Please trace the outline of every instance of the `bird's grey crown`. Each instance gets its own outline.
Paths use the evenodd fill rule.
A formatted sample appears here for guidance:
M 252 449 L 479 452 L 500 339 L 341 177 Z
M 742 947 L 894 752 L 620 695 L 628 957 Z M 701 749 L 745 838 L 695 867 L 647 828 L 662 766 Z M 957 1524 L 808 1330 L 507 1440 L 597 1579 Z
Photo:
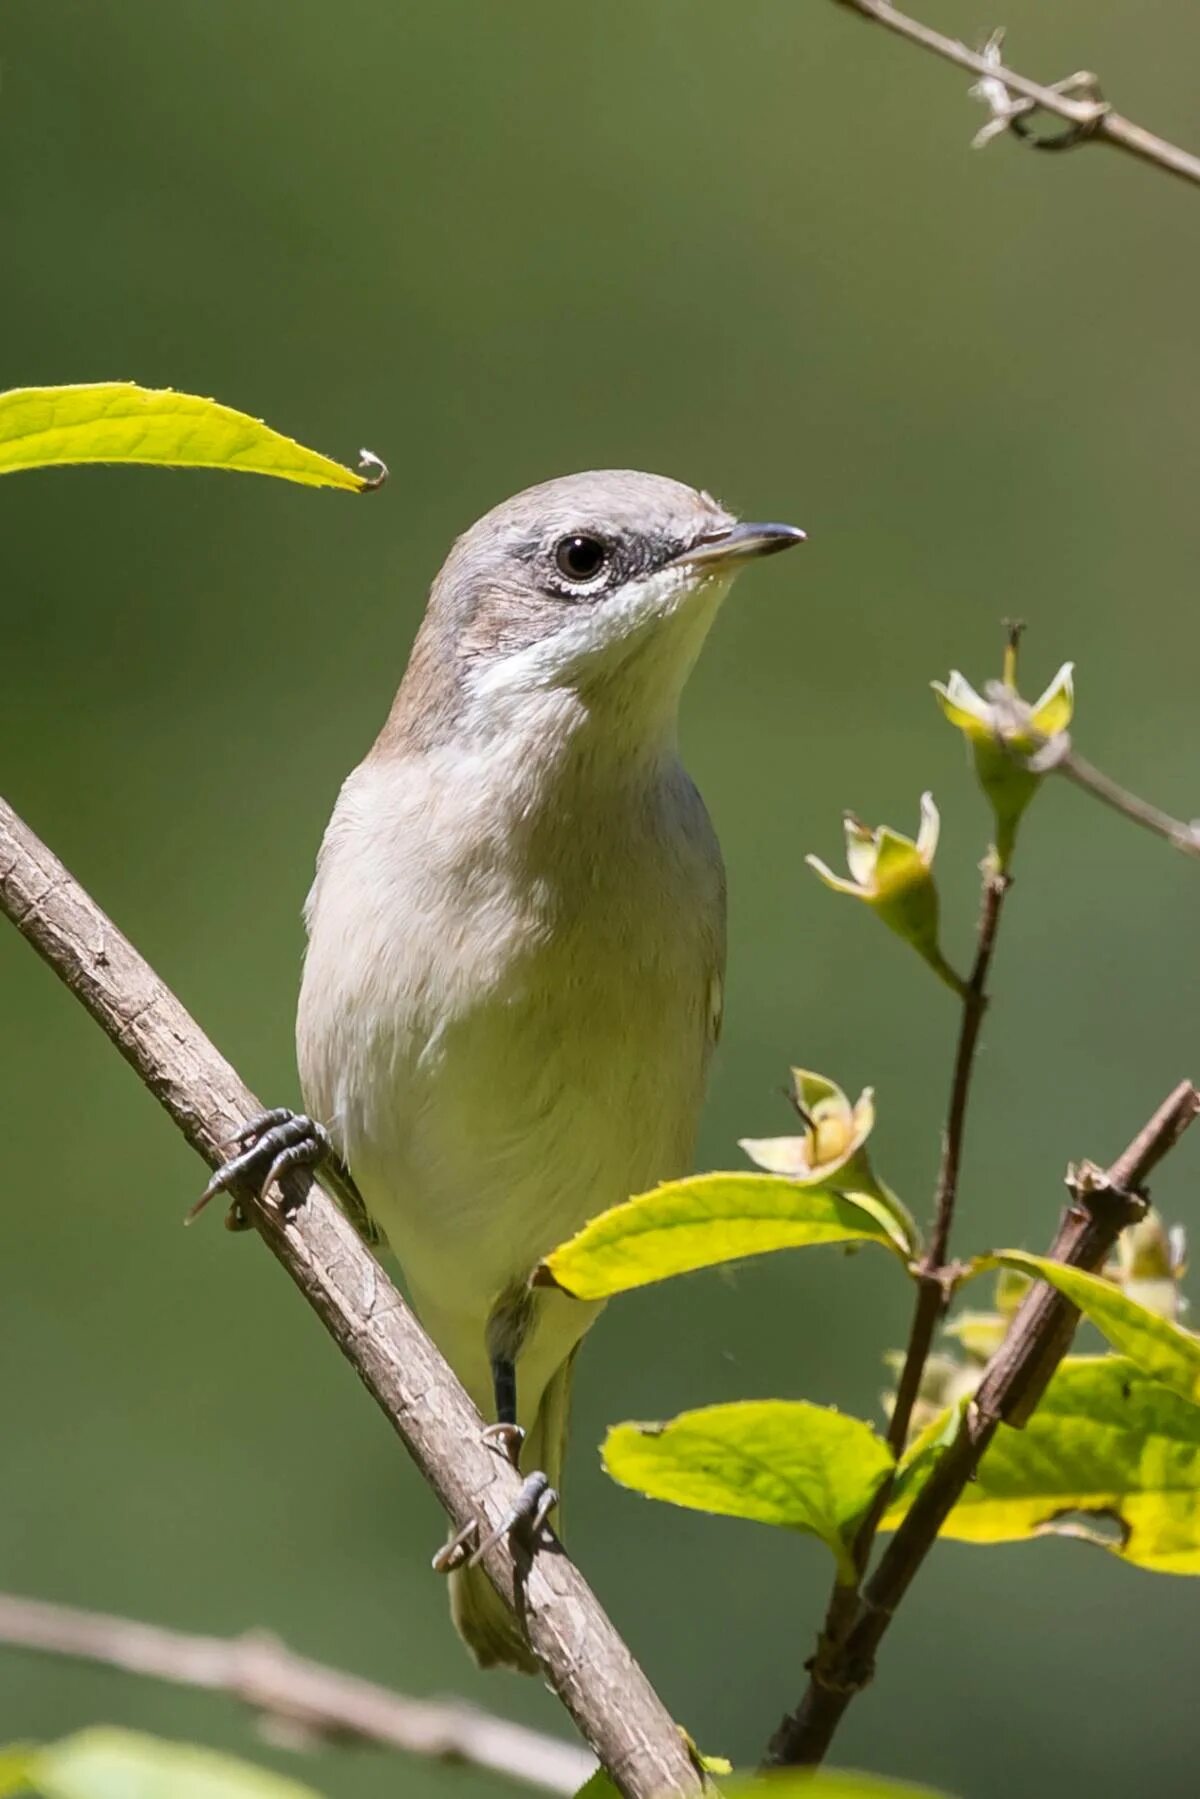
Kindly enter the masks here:
M 468 673 L 483 662 L 514 653 L 556 633 L 568 623 L 580 603 L 601 604 L 632 581 L 647 577 L 705 538 L 728 530 L 736 520 L 708 494 L 669 478 L 627 470 L 578 473 L 535 485 L 490 510 L 456 540 L 434 584 L 409 666 L 378 748 L 426 746 L 451 727 Z M 595 536 L 611 550 L 603 570 L 593 582 L 571 582 L 556 567 L 555 547 L 572 535 Z

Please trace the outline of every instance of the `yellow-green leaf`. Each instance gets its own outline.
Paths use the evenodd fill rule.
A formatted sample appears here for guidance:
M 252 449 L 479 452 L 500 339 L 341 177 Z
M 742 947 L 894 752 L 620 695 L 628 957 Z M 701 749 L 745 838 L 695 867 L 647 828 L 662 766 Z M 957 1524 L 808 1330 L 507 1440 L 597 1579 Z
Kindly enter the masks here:
M 743 1773 L 728 1780 L 721 1778 L 718 1789 L 721 1799 L 946 1799 L 932 1789 L 883 1779 L 872 1775 L 832 1770 L 795 1770 L 768 1774 Z M 617 1799 L 617 1790 L 607 1775 L 600 1772 L 591 1778 L 577 1795 L 575 1799 Z
M 0 1748 L 0 1799 L 12 1799 L 12 1796 L 28 1794 L 31 1790 L 32 1772 L 39 1752 L 33 1744 L 11 1743 Z
M 42 1799 L 320 1799 L 315 1789 L 238 1759 L 187 1743 L 170 1742 L 138 1732 L 111 1727 L 97 1727 L 80 1732 L 38 1753 L 31 1776 Z
M 890 1450 L 866 1422 L 800 1401 L 760 1401 L 719 1405 L 686 1412 L 663 1424 L 621 1423 L 610 1430 L 602 1450 L 605 1469 L 618 1483 L 650 1497 L 693 1509 L 794 1529 L 817 1536 L 833 1550 L 841 1579 L 854 1579 L 851 1549 L 856 1528 L 894 1462 Z
M 706 1174 L 663 1185 L 599 1215 L 547 1258 L 535 1278 L 537 1284 L 556 1285 L 579 1299 L 597 1300 L 685 1273 L 758 1254 L 811 1245 L 860 1241 L 880 1243 L 908 1260 L 902 1223 L 874 1196 L 860 1195 L 853 1199 L 826 1186 L 804 1184 L 782 1177 L 747 1172 Z
M 1200 1405 L 1200 1339 L 1164 1317 L 1139 1304 L 1110 1281 L 1054 1261 L 1019 1251 L 998 1252 L 997 1261 L 1048 1281 L 1069 1299 L 1099 1330 L 1117 1350 L 1131 1359 L 1146 1373 L 1159 1379 L 1183 1396 Z
M 1001 1425 L 983 1459 L 976 1480 L 968 1484 L 941 1534 L 965 1542 L 996 1543 L 1050 1535 L 1082 1537 L 1145 1569 L 1178 1574 L 1200 1574 L 1200 1410 L 1122 1356 L 1070 1357 L 1062 1363 L 1030 1421 L 1020 1430 Z M 885 1520 L 884 1529 L 894 1529 L 938 1457 L 955 1420 L 951 1412 L 929 1427 L 911 1448 L 901 1468 L 901 1498 Z
M 721 1782 L 720 1791 L 724 1799 L 945 1799 L 932 1789 L 855 1772 L 831 1770 L 797 1770 L 766 1775 L 744 1774 L 729 1783 Z
M 999 1347 L 1008 1331 L 1011 1321 L 1000 1312 L 962 1311 L 954 1316 L 943 1328 L 943 1334 L 956 1340 L 971 1359 L 981 1365 L 987 1362 Z
M 884 1779 L 871 1775 L 831 1770 L 796 1770 L 766 1774 L 743 1773 L 729 1780 L 721 1779 L 717 1790 L 722 1799 L 946 1799 L 945 1795 L 928 1788 Z M 580 1790 L 575 1799 L 617 1799 L 617 1790 L 607 1775 L 599 1771 Z
M 44 467 L 88 463 L 125 463 L 178 467 L 202 467 L 271 475 L 309 486 L 332 487 L 357 492 L 378 484 L 377 477 L 360 474 L 290 439 L 249 416 L 213 400 L 170 390 L 152 390 L 121 382 L 18 389 L 0 393 L 0 474 Z

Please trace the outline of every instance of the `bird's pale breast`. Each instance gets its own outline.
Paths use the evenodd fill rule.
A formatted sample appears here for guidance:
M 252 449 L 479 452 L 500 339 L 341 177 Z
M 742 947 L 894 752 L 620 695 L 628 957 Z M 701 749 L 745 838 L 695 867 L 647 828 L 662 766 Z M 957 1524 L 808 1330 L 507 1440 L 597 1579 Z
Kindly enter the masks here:
M 688 1167 L 719 1010 L 724 950 L 724 898 L 720 859 L 705 811 L 687 776 L 671 757 L 636 769 L 543 767 L 534 744 L 500 750 L 428 752 L 400 767 L 369 761 L 348 780 L 326 838 L 309 912 L 310 945 L 297 1025 L 305 1102 L 331 1125 L 369 1206 L 402 1264 L 418 1307 L 477 1399 L 487 1396 L 483 1322 L 497 1297 L 589 1216 Z M 590 1320 L 591 1310 L 557 1300 L 531 1353 L 549 1375 Z M 528 1366 L 526 1386 L 537 1390 L 539 1369 Z

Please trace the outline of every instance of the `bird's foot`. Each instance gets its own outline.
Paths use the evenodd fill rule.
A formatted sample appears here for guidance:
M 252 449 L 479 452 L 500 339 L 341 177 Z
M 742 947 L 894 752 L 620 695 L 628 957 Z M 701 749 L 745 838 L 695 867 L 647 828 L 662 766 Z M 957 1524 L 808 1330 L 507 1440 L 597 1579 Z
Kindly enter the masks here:
M 539 1534 L 560 1497 L 544 1472 L 535 1470 L 525 1476 L 519 1493 L 496 1527 L 484 1537 L 478 1520 L 472 1518 L 434 1556 L 432 1564 L 436 1572 L 448 1573 L 462 1566 L 475 1567 L 491 1549 L 506 1537 L 530 1549 L 534 1548 Z M 523 1428 L 510 1422 L 485 1426 L 483 1441 L 500 1452 L 516 1467 L 525 1435 Z
M 484 1537 L 478 1520 L 472 1519 L 433 1556 L 432 1565 L 436 1572 L 447 1573 L 464 1566 L 475 1568 L 489 1551 L 505 1538 L 529 1549 L 535 1548 L 538 1535 L 560 1498 L 544 1472 L 535 1470 L 524 1478 L 519 1494 L 495 1528 Z
M 468 1560 L 467 1566 L 475 1567 L 490 1550 L 506 1537 L 530 1549 L 534 1548 L 539 1534 L 560 1498 L 546 1474 L 539 1470 L 526 1475 L 517 1497 L 494 1530 L 478 1543 Z
M 203 1193 L 188 1212 L 186 1222 L 190 1222 L 219 1194 L 243 1183 L 252 1184 L 263 1198 L 273 1183 L 292 1170 L 304 1168 L 314 1171 L 324 1163 L 338 1159 L 325 1127 L 303 1114 L 297 1114 L 286 1108 L 277 1108 L 262 1112 L 247 1122 L 228 1142 L 236 1152 L 215 1171 Z M 232 1229 L 247 1228 L 244 1212 L 235 1198 L 225 1223 Z

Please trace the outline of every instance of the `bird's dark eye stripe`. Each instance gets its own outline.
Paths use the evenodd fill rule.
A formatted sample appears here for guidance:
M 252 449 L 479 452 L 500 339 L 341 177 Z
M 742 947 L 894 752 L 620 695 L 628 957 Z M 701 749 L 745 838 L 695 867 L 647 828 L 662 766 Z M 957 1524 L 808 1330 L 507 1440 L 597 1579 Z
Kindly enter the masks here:
M 550 590 L 561 595 L 566 590 L 579 589 L 582 597 L 599 598 L 626 582 L 652 574 L 668 564 L 695 540 L 676 536 L 641 535 L 585 529 L 564 534 L 547 542 L 529 538 L 513 543 L 511 552 L 524 563 L 548 565 Z

